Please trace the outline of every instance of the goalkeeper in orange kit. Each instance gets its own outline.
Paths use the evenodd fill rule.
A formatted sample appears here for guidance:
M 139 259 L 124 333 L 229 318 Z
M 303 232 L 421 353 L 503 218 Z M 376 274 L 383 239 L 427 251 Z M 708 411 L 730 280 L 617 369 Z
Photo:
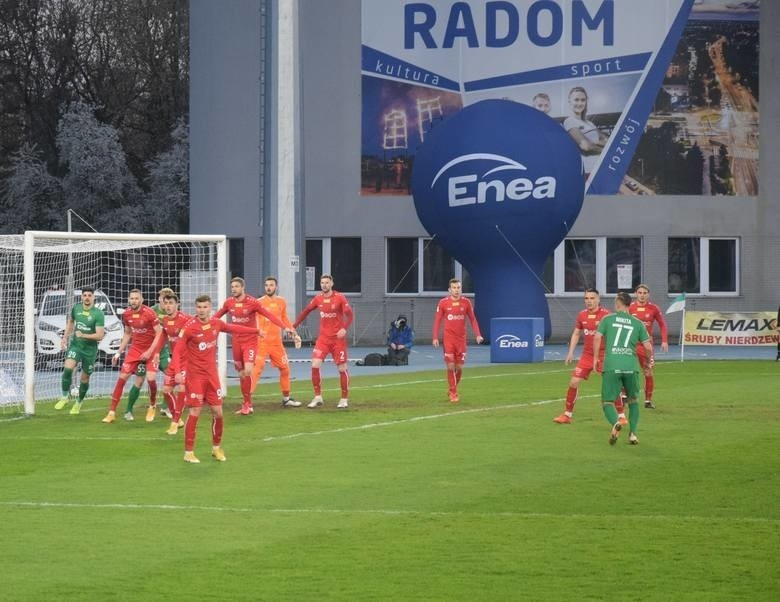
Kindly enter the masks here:
M 267 318 L 257 314 L 257 326 L 261 333 L 258 339 L 258 350 L 252 374 L 252 391 L 253 393 L 260 379 L 267 357 L 271 362 L 279 371 L 279 380 L 282 397 L 282 406 L 287 407 L 300 407 L 302 403 L 291 398 L 291 384 L 289 363 L 282 339 L 282 329 L 272 323 Z M 265 277 L 264 285 L 265 295 L 258 300 L 264 309 L 278 318 L 287 328 L 292 329 L 292 325 L 287 314 L 286 300 L 277 294 L 278 282 L 274 276 Z M 296 348 L 301 348 L 301 337 L 295 332 L 293 336 Z M 243 408 L 237 412 L 245 414 L 251 413 L 251 407 L 248 412 Z

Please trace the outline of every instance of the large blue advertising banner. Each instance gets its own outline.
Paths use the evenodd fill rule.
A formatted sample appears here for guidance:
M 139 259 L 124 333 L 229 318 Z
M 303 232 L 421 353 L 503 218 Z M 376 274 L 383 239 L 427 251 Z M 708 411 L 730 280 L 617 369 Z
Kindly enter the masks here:
M 362 0 L 362 194 L 410 194 L 410 172 L 418 150 L 432 130 L 465 107 L 485 99 L 504 99 L 531 106 L 555 119 L 577 144 L 584 167 L 588 194 L 728 194 L 750 196 L 758 193 L 758 1 L 726 2 L 715 0 L 452 0 L 406 1 Z

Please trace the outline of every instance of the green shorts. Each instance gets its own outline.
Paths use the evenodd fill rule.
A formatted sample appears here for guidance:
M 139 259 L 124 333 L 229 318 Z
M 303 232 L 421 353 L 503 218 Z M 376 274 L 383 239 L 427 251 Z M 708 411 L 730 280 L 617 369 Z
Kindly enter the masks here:
M 66 351 L 65 359 L 75 360 L 76 364 L 80 363 L 82 372 L 86 374 L 91 375 L 94 371 L 94 365 L 97 355 L 97 346 L 93 349 L 88 350 L 72 345 Z
M 159 358 L 159 367 L 160 371 L 164 372 L 168 366 L 170 362 L 171 357 L 170 348 L 167 343 L 162 347 L 164 348 L 160 351 Z
M 639 396 L 638 372 L 625 372 L 605 371 L 602 376 L 602 401 L 612 401 L 616 400 L 622 389 L 625 388 L 626 394 L 629 399 L 635 399 Z

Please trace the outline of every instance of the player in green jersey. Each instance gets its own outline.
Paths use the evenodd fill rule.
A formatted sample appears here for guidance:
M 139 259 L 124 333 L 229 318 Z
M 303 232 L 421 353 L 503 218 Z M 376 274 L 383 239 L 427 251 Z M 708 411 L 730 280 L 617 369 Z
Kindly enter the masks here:
M 74 304 L 68 317 L 61 344 L 63 350 L 67 349 L 64 363 L 64 367 L 61 384 L 62 395 L 60 400 L 54 406 L 57 411 L 65 407 L 70 399 L 70 389 L 74 370 L 77 364 L 81 362 L 81 375 L 77 399 L 70 410 L 70 414 L 79 414 L 84 398 L 88 390 L 90 377 L 94 369 L 94 364 L 97 354 L 99 341 L 104 337 L 104 330 L 105 318 L 103 312 L 94 305 L 94 288 L 85 286 L 81 290 L 81 303 Z
M 612 426 L 609 442 L 612 446 L 616 443 L 621 427 L 613 400 L 621 393 L 621 388 L 625 389 L 629 410 L 629 444 L 638 445 L 637 430 L 639 418 L 639 405 L 637 401 L 639 390 L 638 382 L 639 368 L 636 350 L 638 343 L 645 347 L 650 367 L 654 364 L 652 343 L 646 328 L 642 321 L 632 316 L 627 312 L 632 299 L 628 293 L 620 292 L 615 297 L 615 313 L 605 316 L 598 325 L 594 339 L 593 350 L 594 357 L 598 359 L 602 343 L 605 350 L 602 379 L 602 404 L 604 415 Z M 597 365 L 602 360 L 596 359 Z

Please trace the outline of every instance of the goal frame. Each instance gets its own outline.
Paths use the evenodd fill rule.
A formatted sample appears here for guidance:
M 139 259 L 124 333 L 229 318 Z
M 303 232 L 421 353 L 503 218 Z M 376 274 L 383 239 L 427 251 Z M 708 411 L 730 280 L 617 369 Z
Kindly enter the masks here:
M 30 415 L 35 414 L 35 294 L 35 276 L 34 271 L 35 243 L 37 239 L 58 239 L 78 241 L 100 240 L 172 243 L 179 242 L 197 242 L 216 243 L 217 253 L 217 284 L 218 298 L 214 303 L 218 305 L 226 298 L 227 288 L 227 251 L 225 235 L 143 234 L 123 233 L 66 232 L 32 230 L 24 232 L 23 267 L 24 289 L 24 413 Z M 227 346 L 225 337 L 219 337 L 217 349 L 218 373 L 224 390 L 226 386 L 227 362 Z

